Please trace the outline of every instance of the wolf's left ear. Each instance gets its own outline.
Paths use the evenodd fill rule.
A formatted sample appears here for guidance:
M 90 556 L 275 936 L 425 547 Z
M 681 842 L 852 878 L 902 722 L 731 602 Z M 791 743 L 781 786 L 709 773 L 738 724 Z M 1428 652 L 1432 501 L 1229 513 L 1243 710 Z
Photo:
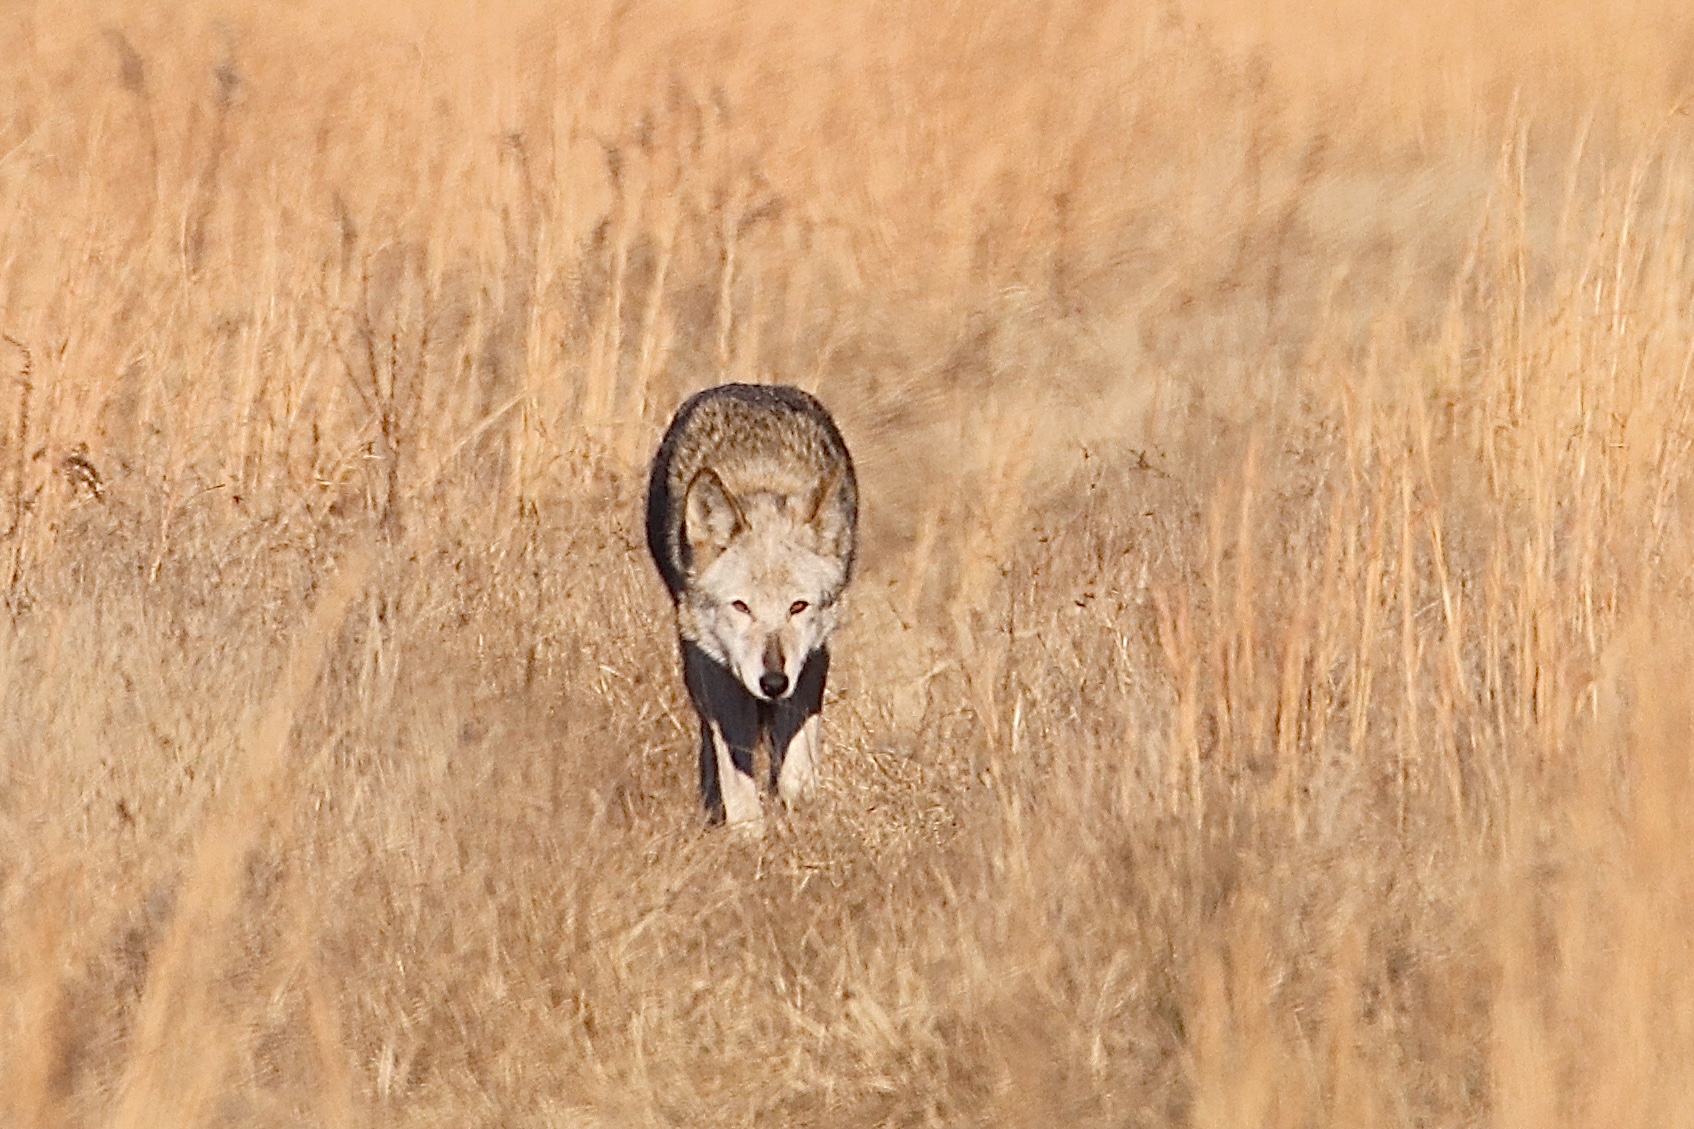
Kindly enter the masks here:
M 816 492 L 810 501 L 807 523 L 814 528 L 825 543 L 839 549 L 845 549 L 852 530 L 851 504 L 846 496 L 845 466 L 837 465 L 819 484 Z
M 692 551 L 692 568 L 697 571 L 704 568 L 727 548 L 734 538 L 744 530 L 746 523 L 740 507 L 714 470 L 707 466 L 697 473 L 687 488 L 684 507 L 684 535 Z

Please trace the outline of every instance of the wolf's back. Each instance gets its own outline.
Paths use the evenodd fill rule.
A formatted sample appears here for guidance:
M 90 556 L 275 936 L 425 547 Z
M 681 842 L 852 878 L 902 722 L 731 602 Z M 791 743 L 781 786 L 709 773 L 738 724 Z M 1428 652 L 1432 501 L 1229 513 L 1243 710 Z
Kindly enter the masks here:
M 702 469 L 712 468 L 732 495 L 749 496 L 761 492 L 808 499 L 839 469 L 842 481 L 838 504 L 844 507 L 849 530 L 856 524 L 856 481 L 850 455 L 836 425 L 820 402 L 797 388 L 778 385 L 727 384 L 700 391 L 681 406 L 667 429 L 651 468 L 647 509 L 647 532 L 650 551 L 673 598 L 685 587 L 688 567 L 686 542 L 683 535 L 684 499 L 689 485 Z M 853 544 L 849 537 L 844 564 L 851 571 Z

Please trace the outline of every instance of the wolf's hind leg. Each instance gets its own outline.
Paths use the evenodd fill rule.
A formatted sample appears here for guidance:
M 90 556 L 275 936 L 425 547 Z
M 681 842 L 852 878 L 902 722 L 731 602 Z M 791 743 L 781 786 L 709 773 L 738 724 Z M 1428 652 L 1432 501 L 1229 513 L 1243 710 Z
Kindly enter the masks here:
M 776 789 L 785 803 L 793 804 L 808 795 L 814 788 L 821 751 L 821 710 L 829 660 L 827 649 L 818 649 L 808 660 L 801 672 L 793 694 L 777 704 L 772 730 L 772 776 Z

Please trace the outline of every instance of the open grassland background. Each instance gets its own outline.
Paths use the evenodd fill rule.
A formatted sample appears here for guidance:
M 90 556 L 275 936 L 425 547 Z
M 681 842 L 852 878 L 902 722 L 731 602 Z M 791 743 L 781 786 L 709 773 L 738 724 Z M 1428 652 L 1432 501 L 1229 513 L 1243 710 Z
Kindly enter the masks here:
M 975 3 L 449 5 L 22 3 L 0 8 L 0 1122 L 8 1126 L 1658 1126 L 1694 1124 L 1691 369 L 1694 342 L 1694 19 L 1681 3 Z M 666 604 L 639 540 L 644 458 L 682 395 L 723 378 L 792 380 L 834 407 L 861 465 L 866 544 L 829 708 L 824 794 L 754 844 L 703 828 Z

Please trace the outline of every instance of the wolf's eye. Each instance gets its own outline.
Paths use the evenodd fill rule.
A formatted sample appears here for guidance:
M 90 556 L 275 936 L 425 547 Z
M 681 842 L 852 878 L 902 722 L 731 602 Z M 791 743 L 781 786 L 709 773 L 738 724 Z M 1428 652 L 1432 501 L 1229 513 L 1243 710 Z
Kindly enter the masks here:
M 808 602 L 803 600 L 797 600 L 789 607 L 789 615 L 794 616 L 804 612 L 809 606 Z
M 739 600 L 734 600 L 731 605 L 733 609 L 745 615 L 751 615 L 749 606 L 743 601 Z

